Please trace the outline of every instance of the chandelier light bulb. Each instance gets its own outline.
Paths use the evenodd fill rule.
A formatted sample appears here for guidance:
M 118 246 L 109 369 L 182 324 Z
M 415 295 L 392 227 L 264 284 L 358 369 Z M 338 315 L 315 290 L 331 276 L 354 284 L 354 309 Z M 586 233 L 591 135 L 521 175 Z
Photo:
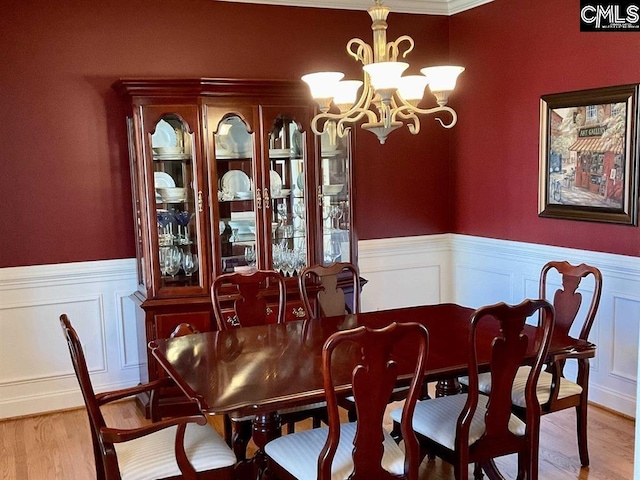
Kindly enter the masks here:
M 359 80 L 345 80 L 337 83 L 335 93 L 333 100 L 334 104 L 342 111 L 348 110 L 356 102 L 358 91 L 363 84 L 363 82 Z
M 397 89 L 399 85 L 401 75 L 409 66 L 409 64 L 404 62 L 380 62 L 363 66 L 363 70 L 369 75 L 373 86 L 376 91 L 382 90 Z
M 333 98 L 337 87 L 337 85 L 344 76 L 344 74 L 340 72 L 320 72 L 303 75 L 302 80 L 308 84 L 310 88 L 312 96 L 315 99 Z
M 421 71 L 428 80 L 429 86 L 432 92 L 441 91 L 453 91 L 456 85 L 457 78 L 464 70 L 464 68 L 459 66 L 438 66 L 434 67 L 429 67 L 421 69 Z
M 400 78 L 400 84 L 399 82 L 398 92 L 403 99 L 407 101 L 414 101 L 418 102 L 423 98 L 425 89 L 429 79 L 423 75 L 408 75 Z

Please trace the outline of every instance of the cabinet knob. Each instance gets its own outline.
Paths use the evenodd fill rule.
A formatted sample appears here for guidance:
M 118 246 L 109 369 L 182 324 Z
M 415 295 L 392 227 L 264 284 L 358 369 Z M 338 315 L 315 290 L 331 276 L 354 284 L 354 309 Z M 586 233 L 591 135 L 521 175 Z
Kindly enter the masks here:
M 203 195 L 201 190 L 199 191 L 198 192 L 198 208 L 199 212 L 203 212 Z
M 306 317 L 306 311 L 301 307 L 296 308 L 298 309 L 294 308 L 292 309 L 292 313 L 294 317 L 301 319 Z
M 322 187 L 323 186 L 319 185 L 317 187 L 317 194 L 318 202 L 318 206 L 321 207 L 323 206 L 323 198 Z
M 256 207 L 259 211 L 262 207 L 262 200 L 261 193 L 260 189 L 257 189 L 255 193 L 256 199 Z

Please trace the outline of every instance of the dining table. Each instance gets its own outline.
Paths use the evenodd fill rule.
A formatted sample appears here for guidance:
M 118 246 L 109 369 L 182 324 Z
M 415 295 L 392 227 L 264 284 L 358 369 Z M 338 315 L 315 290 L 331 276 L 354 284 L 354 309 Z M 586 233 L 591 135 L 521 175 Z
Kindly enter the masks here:
M 238 465 L 238 475 L 243 478 L 260 478 L 266 467 L 266 458 L 263 451 L 264 444 L 282 434 L 278 410 L 312 404 L 324 400 L 322 364 L 322 351 L 325 341 L 335 332 L 364 325 L 370 328 L 380 328 L 395 322 L 416 322 L 425 326 L 429 333 L 429 349 L 424 382 L 439 382 L 441 394 L 451 393 L 452 379 L 467 374 L 470 319 L 475 309 L 451 303 L 444 303 L 360 313 L 201 333 L 168 339 L 160 339 L 148 343 L 153 356 L 189 399 L 195 402 L 203 413 L 209 415 L 253 416 L 252 438 L 257 448 L 256 454 Z M 351 370 L 359 358 L 357 349 L 347 346 L 334 353 L 334 379 L 337 393 L 349 394 L 351 387 Z M 553 334 L 549 351 L 550 356 L 578 356 L 590 358 L 596 354 L 594 344 L 563 334 Z M 488 371 L 493 340 L 501 334 L 493 322 L 483 322 L 477 331 L 476 352 L 480 371 Z M 398 365 L 400 383 L 410 383 L 411 363 L 417 352 L 402 342 L 395 346 L 394 357 Z M 539 339 L 536 326 L 527 324 L 524 333 L 529 337 L 527 359 L 533 360 Z

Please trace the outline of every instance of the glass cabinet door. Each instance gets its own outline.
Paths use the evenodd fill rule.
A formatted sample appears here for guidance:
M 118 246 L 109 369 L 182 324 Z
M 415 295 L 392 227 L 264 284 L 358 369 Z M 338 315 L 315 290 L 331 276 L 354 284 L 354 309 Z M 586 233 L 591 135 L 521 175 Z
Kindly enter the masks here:
M 157 257 L 160 273 L 160 288 L 199 286 L 203 283 L 199 274 L 201 258 L 198 222 L 199 205 L 201 201 L 201 194 L 198 190 L 198 184 L 195 160 L 195 139 L 191 127 L 178 114 L 164 114 L 151 129 L 150 136 L 154 190 L 155 197 L 151 203 L 155 203 L 157 238 Z
M 237 271 L 248 271 L 257 267 L 259 249 L 257 244 L 256 205 L 261 205 L 262 201 L 260 191 L 256 189 L 254 165 L 254 153 L 253 136 L 250 132 L 250 128 L 240 116 L 235 114 L 229 114 L 224 116 L 218 125 L 214 136 L 217 183 L 217 195 L 219 218 L 217 245 L 221 260 L 220 273 L 226 273 Z
M 356 261 L 350 257 L 352 250 L 351 239 L 352 228 L 350 199 L 351 183 L 350 160 L 351 156 L 350 145 L 350 132 L 343 139 L 334 134 L 333 139 L 329 133 L 324 133 L 321 138 L 321 154 L 319 162 L 319 183 L 317 187 L 317 196 L 321 204 L 322 226 L 322 260 L 325 265 L 340 261 L 345 262 Z
M 269 176 L 269 188 L 267 192 L 270 196 L 269 206 L 265 211 L 271 224 L 271 252 L 273 269 L 288 277 L 296 277 L 309 262 L 308 222 L 307 207 L 305 198 L 306 140 L 299 125 L 291 115 L 282 114 L 275 117 L 268 134 Z

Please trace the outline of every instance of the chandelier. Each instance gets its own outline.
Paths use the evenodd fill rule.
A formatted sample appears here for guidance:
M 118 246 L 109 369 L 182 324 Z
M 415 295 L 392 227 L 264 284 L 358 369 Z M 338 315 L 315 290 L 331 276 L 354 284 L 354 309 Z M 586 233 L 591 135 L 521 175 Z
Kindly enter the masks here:
M 403 119 L 412 135 L 420 131 L 419 115 L 448 112 L 452 118 L 448 124 L 436 118 L 444 128 L 452 128 L 457 120 L 456 112 L 446 105 L 450 94 L 454 89 L 458 75 L 465 70 L 459 66 L 442 66 L 421 68 L 422 75 L 401 76 L 410 64 L 397 61 L 399 54 L 404 58 L 414 47 L 414 40 L 408 35 L 401 36 L 393 42 L 387 42 L 386 37 L 388 9 L 380 0 L 374 0 L 375 5 L 367 10 L 372 20 L 373 47 L 358 38 L 351 39 L 346 46 L 347 53 L 363 64 L 364 80 L 343 80 L 344 74 L 340 72 L 321 72 L 304 75 L 301 79 L 309 85 L 313 97 L 319 107 L 320 113 L 313 118 L 311 127 L 316 136 L 327 132 L 331 144 L 335 144 L 336 135 L 343 137 L 351 125 L 366 117 L 361 127 L 376 134 L 382 145 L 391 132 L 404 125 Z M 438 106 L 426 109 L 417 108 L 428 84 Z M 333 103 L 340 113 L 330 112 Z M 357 92 L 362 88 L 359 98 Z

